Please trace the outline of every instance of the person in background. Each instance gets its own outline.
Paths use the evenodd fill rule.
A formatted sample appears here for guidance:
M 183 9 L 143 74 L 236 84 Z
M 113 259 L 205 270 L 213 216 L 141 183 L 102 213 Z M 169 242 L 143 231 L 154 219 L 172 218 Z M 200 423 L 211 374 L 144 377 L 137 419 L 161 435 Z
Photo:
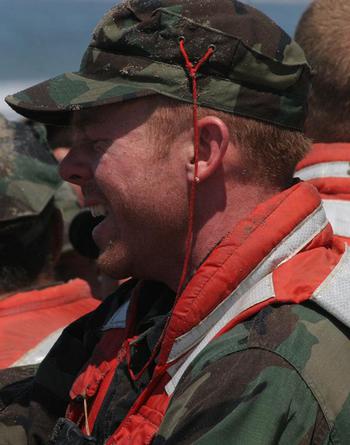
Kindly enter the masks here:
M 34 128 L 22 123 L 10 122 L 0 115 L 0 286 L 0 368 L 37 364 L 44 358 L 66 325 L 97 307 L 99 303 L 92 295 L 88 283 L 78 278 L 66 283 L 58 282 L 55 269 L 61 253 L 63 237 L 63 225 L 61 213 L 56 207 L 55 196 L 62 183 L 57 170 L 57 164 L 49 151 L 42 134 Z
M 309 103 L 309 111 L 306 123 L 306 134 L 314 141 L 312 151 L 297 166 L 296 176 L 308 181 L 315 185 L 322 197 L 325 210 L 334 230 L 335 234 L 343 238 L 346 242 L 350 243 L 350 90 L 350 2 L 346 0 L 314 0 L 310 4 L 301 18 L 296 30 L 295 38 L 302 47 L 313 70 L 312 85 Z
M 73 146 L 60 165 L 61 177 L 83 188 L 84 204 L 102 219 L 92 232 L 100 251 L 98 261 L 102 270 L 117 279 L 134 276 L 103 302 L 97 310 L 70 325 L 41 364 L 31 389 L 31 398 L 7 406 L 0 414 L 0 425 L 7 434 L 17 433 L 17 445 L 27 443 L 120 445 L 297 444 L 350 443 L 350 336 L 350 255 L 342 241 L 334 237 L 316 189 L 309 184 L 293 179 L 295 167 L 311 146 L 303 131 L 311 70 L 300 47 L 271 20 L 254 8 L 235 0 L 129 0 L 114 6 L 97 25 L 78 72 L 66 73 L 6 98 L 8 103 L 20 114 L 45 122 L 68 123 L 74 132 Z

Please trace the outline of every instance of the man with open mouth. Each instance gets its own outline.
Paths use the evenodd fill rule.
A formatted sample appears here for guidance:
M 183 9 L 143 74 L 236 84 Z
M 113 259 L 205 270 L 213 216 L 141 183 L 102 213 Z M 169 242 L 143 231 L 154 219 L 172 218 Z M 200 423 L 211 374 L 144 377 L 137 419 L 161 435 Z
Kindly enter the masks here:
M 292 178 L 295 166 L 309 149 L 310 141 L 302 134 L 311 70 L 300 47 L 267 17 L 254 8 L 235 0 L 130 0 L 113 7 L 97 25 L 78 72 L 64 74 L 6 98 L 9 105 L 19 113 L 48 124 L 71 125 L 74 136 L 73 146 L 61 165 L 61 177 L 81 187 L 86 204 L 95 216 L 105 216 L 92 233 L 100 250 L 99 265 L 104 272 L 117 279 L 133 276 L 95 311 L 68 327 L 45 359 L 26 394 L 8 402 L 0 420 L 9 438 L 16 427 L 18 442 L 66 444 L 94 443 L 99 444 L 303 444 L 350 443 L 350 431 L 347 422 L 350 406 L 350 363 L 349 324 L 350 256 L 344 243 L 334 236 L 315 188 Z

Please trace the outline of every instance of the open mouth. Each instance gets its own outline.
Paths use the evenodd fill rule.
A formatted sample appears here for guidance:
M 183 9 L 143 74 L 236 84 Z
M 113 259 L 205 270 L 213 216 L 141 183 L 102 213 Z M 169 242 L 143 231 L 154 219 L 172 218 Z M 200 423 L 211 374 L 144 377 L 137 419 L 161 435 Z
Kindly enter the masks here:
M 104 205 L 103 204 L 99 204 L 97 205 L 93 205 L 89 207 L 89 209 L 91 213 L 94 218 L 101 217 L 106 217 L 108 213 L 108 211 Z
M 110 230 L 111 219 L 108 217 L 110 213 L 108 209 L 104 204 L 99 203 L 97 204 L 93 204 L 88 207 L 92 217 L 94 221 L 94 226 L 92 232 L 92 237 L 97 246 L 101 249 L 105 244 L 105 239 Z

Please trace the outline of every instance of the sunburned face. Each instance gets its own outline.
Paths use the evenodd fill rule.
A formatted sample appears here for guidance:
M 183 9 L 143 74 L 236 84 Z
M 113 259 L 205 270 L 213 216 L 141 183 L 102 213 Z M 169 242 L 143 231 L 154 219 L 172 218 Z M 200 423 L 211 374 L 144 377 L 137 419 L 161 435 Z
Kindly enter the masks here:
M 175 140 L 167 156 L 160 156 L 158 148 L 150 133 L 150 107 L 147 99 L 139 99 L 122 105 L 107 106 L 78 117 L 74 122 L 74 139 L 73 148 L 61 164 L 61 174 L 64 179 L 81 186 L 84 197 L 84 202 L 95 216 L 103 215 L 105 219 L 93 230 L 93 237 L 101 252 L 99 259 L 100 266 L 104 272 L 116 278 L 123 278 L 129 276 L 161 280 L 181 263 L 186 228 L 187 208 L 186 153 Z

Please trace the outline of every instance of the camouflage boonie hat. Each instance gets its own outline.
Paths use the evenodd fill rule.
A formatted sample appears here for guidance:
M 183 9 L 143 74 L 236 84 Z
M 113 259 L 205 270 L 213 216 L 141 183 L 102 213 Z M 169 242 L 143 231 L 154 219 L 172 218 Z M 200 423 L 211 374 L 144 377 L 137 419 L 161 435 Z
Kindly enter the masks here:
M 58 173 L 57 163 L 51 154 L 46 144 L 42 133 L 23 123 L 9 122 L 0 114 L 0 223 L 12 221 L 24 217 L 39 215 L 50 201 L 62 183 Z
M 191 61 L 199 60 L 211 45 L 215 50 L 209 61 L 203 64 L 198 74 L 199 105 L 226 112 L 272 123 L 284 127 L 301 130 L 305 119 L 310 70 L 302 50 L 289 36 L 270 19 L 254 8 L 235 0 L 129 0 L 112 8 L 97 25 L 78 72 L 66 73 L 6 98 L 7 103 L 15 110 L 21 114 L 46 123 L 68 123 L 72 112 L 106 104 L 120 102 L 152 94 L 159 94 L 185 102 L 193 103 L 191 85 L 179 45 L 179 38 L 183 37 Z

